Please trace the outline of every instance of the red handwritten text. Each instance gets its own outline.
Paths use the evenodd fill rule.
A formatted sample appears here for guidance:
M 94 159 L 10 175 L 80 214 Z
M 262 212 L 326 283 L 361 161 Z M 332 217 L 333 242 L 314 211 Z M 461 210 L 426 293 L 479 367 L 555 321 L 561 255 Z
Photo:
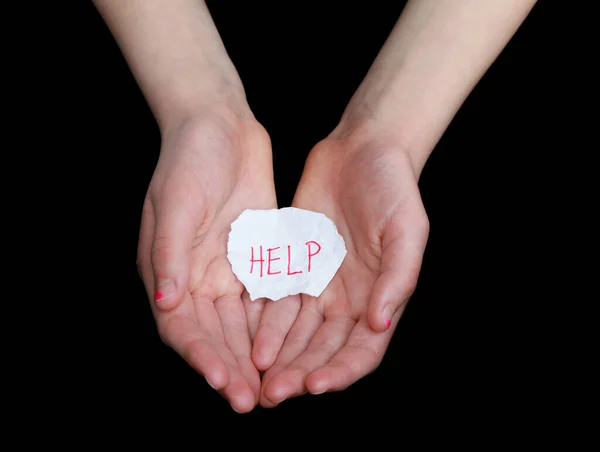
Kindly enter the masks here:
M 281 257 L 277 257 L 275 252 L 281 248 L 280 246 L 266 249 L 267 255 L 267 268 L 266 275 L 274 275 L 281 274 L 283 270 L 276 270 L 274 262 L 281 260 Z M 255 253 L 255 247 L 251 247 L 250 270 L 251 275 L 254 271 L 254 263 L 260 263 L 259 273 L 259 277 L 263 277 L 263 267 L 265 263 L 265 260 L 263 256 L 263 246 L 258 246 L 258 253 Z M 306 248 L 307 264 L 307 272 L 311 272 L 311 266 L 313 257 L 320 253 L 322 248 L 320 244 L 315 241 L 307 241 L 305 244 Z M 286 275 L 294 275 L 303 273 L 304 271 L 297 269 L 293 272 L 291 268 L 292 258 L 292 249 L 291 245 L 287 245 L 287 270 Z M 256 254 L 258 254 L 259 258 L 256 258 Z
M 267 249 L 268 255 L 268 265 L 267 274 L 270 275 L 280 274 L 281 272 L 282 271 L 271 272 L 271 262 L 281 259 L 279 257 L 275 258 L 271 258 L 271 252 L 277 250 L 281 247 L 276 247 L 274 248 L 269 248 Z
M 312 271 L 311 270 L 311 258 L 319 253 L 321 249 L 321 247 L 317 242 L 313 241 L 309 241 L 305 243 L 308 248 L 308 272 Z M 311 253 L 311 244 L 315 244 L 318 248 L 315 253 Z
M 264 263 L 262 246 L 260 246 L 260 258 L 257 260 L 255 260 L 254 251 L 254 247 L 251 247 L 251 258 L 250 262 L 251 262 L 250 271 L 251 275 L 253 273 L 254 265 L 254 263 L 259 262 L 260 262 L 260 277 L 264 276 L 263 275 L 263 265 Z

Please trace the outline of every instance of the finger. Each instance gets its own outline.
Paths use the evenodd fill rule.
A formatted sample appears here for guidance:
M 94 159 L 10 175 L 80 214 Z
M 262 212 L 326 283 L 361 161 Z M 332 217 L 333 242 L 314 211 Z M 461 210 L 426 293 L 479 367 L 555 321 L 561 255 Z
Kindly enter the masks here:
M 232 371 L 240 373 L 246 381 L 253 397 L 253 402 L 252 407 L 254 407 L 258 401 L 260 390 L 260 377 L 251 360 L 251 344 L 247 324 L 245 309 L 240 297 L 234 296 L 228 296 L 217 299 L 214 303 L 215 309 L 219 317 L 223 332 L 223 336 L 227 347 L 235 359 L 237 364 Z M 241 395 L 235 397 L 246 398 L 242 391 Z M 239 405 L 244 405 L 245 401 L 241 400 Z
M 371 373 L 379 366 L 392 337 L 393 331 L 402 314 L 405 307 L 401 307 L 392 318 L 392 327 L 383 334 L 375 332 L 369 327 L 367 319 L 361 319 L 354 327 L 346 344 L 328 363 L 311 373 L 306 380 L 306 390 L 314 395 L 321 394 L 328 391 L 339 391 L 346 388 L 363 377 Z
M 272 378 L 264 390 L 265 397 L 273 403 L 278 404 L 290 397 L 303 394 L 306 390 L 305 381 L 310 373 L 326 364 L 345 344 L 355 324 L 354 320 L 348 317 L 329 318 L 321 325 L 304 352 L 285 369 Z
M 424 219 L 421 227 L 415 219 L 398 218 L 391 221 L 386 228 L 382 253 L 381 272 L 373 287 L 368 308 L 368 323 L 375 332 L 382 332 L 390 328 L 392 318 L 401 307 L 406 304 L 416 287 L 428 234 L 428 225 Z M 402 225 L 401 222 L 411 221 L 410 229 Z
M 170 310 L 178 306 L 187 288 L 189 276 L 192 243 L 198 226 L 202 222 L 203 207 L 181 186 L 176 186 L 170 190 L 166 189 L 160 194 L 160 198 L 155 208 L 155 227 L 151 255 L 154 274 L 154 300 L 158 308 L 165 310 Z
M 301 301 L 300 296 L 290 296 L 276 301 L 268 300 L 265 304 L 260 320 L 260 322 L 253 345 L 252 355 L 252 359 L 255 365 L 258 370 L 266 370 L 274 363 L 288 333 L 292 327 L 297 317 L 301 307 Z
M 238 363 L 234 362 L 229 362 L 230 375 L 229 381 L 226 387 L 219 391 L 229 402 L 233 410 L 239 413 L 249 413 L 256 405 L 257 397 L 250 386 Z M 250 363 L 249 358 L 246 362 Z M 256 369 L 253 370 L 257 373 Z
M 154 288 L 154 278 L 151 260 L 151 252 L 154 233 L 154 210 L 150 201 L 147 198 L 144 203 L 138 243 L 137 258 L 137 264 L 138 272 L 144 283 L 149 299 L 152 299 Z
M 245 362 L 250 362 L 250 344 L 244 344 L 243 333 L 239 332 L 245 328 L 240 325 L 240 317 L 245 320 L 245 314 L 239 298 L 237 299 L 238 307 L 236 308 L 232 297 L 224 297 L 214 302 L 212 298 L 202 297 L 194 297 L 195 317 L 206 328 L 210 328 L 210 340 L 226 367 L 228 375 L 227 385 L 215 387 L 229 402 L 233 410 L 239 413 L 246 413 L 253 409 L 257 401 L 257 395 L 246 378 L 239 361 L 243 362 L 243 355 L 246 354 Z M 235 357 L 227 343 L 227 339 L 234 347 L 237 347 L 240 360 Z M 227 315 L 231 318 L 224 328 L 221 319 Z M 246 373 L 247 365 L 242 364 Z M 217 310 L 217 302 L 219 302 L 219 310 Z
M 260 322 L 261 315 L 267 300 L 264 298 L 260 298 L 253 301 L 251 300 L 247 291 L 244 291 L 242 295 L 242 299 L 245 307 L 248 329 L 252 343 L 254 341 Z
M 251 411 L 256 403 L 255 395 L 241 372 L 238 362 L 226 345 L 220 319 L 212 299 L 204 297 L 195 297 L 193 300 L 187 292 L 184 301 L 177 311 L 162 312 L 158 317 L 159 330 L 164 341 L 183 357 L 189 365 L 206 378 L 207 383 L 227 399 L 234 410 L 241 413 Z M 182 308 L 192 307 L 191 311 Z
M 260 403 L 263 408 L 270 408 L 278 405 L 270 401 L 265 395 L 265 389 L 269 384 L 270 380 L 283 370 L 297 358 L 308 346 L 311 340 L 324 322 L 324 318 L 316 308 L 314 303 L 304 303 L 294 324 L 288 334 L 274 364 L 265 373 L 262 380 Z
M 214 338 L 219 336 L 220 322 L 217 314 L 211 305 L 204 308 L 200 307 L 199 310 L 203 320 L 202 325 L 200 325 L 186 315 L 177 314 L 170 316 L 162 315 L 156 318 L 161 337 L 165 343 L 176 351 L 192 368 L 205 377 L 209 385 L 218 390 L 223 389 L 229 384 L 229 372 L 227 364 L 224 360 L 222 355 Z M 184 297 L 192 297 L 187 293 Z M 189 305 L 194 302 L 190 298 Z

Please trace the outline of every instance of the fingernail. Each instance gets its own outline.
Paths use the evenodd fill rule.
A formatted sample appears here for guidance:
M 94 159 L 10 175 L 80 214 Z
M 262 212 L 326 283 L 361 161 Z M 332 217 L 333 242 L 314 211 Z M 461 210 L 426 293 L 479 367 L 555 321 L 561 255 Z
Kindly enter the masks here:
M 216 390 L 216 388 L 211 384 L 209 380 L 205 377 L 205 379 L 208 385 L 214 390 Z
M 392 311 L 390 306 L 386 305 L 383 309 L 382 311 L 382 315 L 385 320 L 386 328 L 390 329 L 391 323 Z
M 175 294 L 176 290 L 175 283 L 171 280 L 166 280 L 161 282 L 158 287 L 155 296 L 155 302 L 159 302 L 170 297 Z

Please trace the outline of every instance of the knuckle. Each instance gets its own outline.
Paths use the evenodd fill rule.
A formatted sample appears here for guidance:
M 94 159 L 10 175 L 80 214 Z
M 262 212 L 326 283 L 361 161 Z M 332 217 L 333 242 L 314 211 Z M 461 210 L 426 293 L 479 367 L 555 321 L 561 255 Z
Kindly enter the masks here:
M 151 269 L 150 264 L 145 256 L 140 252 L 138 252 L 135 263 L 137 271 L 139 277 L 144 283 L 149 284 L 152 282 L 148 280 L 149 273 L 151 273 Z
M 352 377 L 346 386 L 346 387 L 367 376 L 375 372 L 382 362 L 382 356 L 370 351 L 369 357 L 361 361 L 359 360 L 351 360 L 353 361 L 346 360 L 340 363 L 341 366 L 346 369 L 347 374 Z
M 366 370 L 365 375 L 366 376 L 373 374 L 379 367 L 382 361 L 382 359 L 379 359 L 368 367 Z
M 356 355 L 364 358 L 360 360 L 356 360 L 355 365 L 357 367 L 356 372 L 361 376 L 367 375 L 375 371 L 380 365 L 383 359 L 385 352 L 385 348 L 380 345 L 373 344 L 366 340 L 364 340 L 354 345 L 356 351 Z
M 161 320 L 157 319 L 157 330 L 158 336 L 161 342 L 166 346 L 171 347 L 171 343 L 170 339 L 171 335 L 171 330 L 172 318 Z
M 168 347 L 170 346 L 168 339 L 164 332 L 164 330 L 160 329 L 158 331 L 158 336 L 162 344 Z
M 378 369 L 381 364 L 383 360 L 383 353 L 377 353 L 373 351 L 372 358 L 370 362 L 365 365 L 364 374 L 365 376 L 369 375 L 373 373 Z
M 154 238 L 151 250 L 151 254 L 152 264 L 156 266 L 161 264 L 165 260 L 166 260 L 171 253 L 172 246 L 169 238 L 162 235 L 158 235 Z
M 428 215 L 423 210 L 422 213 L 416 218 L 418 230 L 419 229 L 425 238 L 429 235 L 430 229 L 430 223 Z
M 417 287 L 420 273 L 420 266 L 416 266 L 418 267 L 413 267 L 408 270 L 406 274 L 405 285 L 406 294 L 404 298 L 405 298 L 413 294 Z
M 136 267 L 138 274 L 139 278 L 143 280 L 144 266 L 141 259 L 138 257 L 136 260 Z
M 356 361 L 350 361 L 344 360 L 339 363 L 339 366 L 351 377 L 351 381 L 348 382 L 350 385 L 362 377 L 364 373 L 361 364 Z

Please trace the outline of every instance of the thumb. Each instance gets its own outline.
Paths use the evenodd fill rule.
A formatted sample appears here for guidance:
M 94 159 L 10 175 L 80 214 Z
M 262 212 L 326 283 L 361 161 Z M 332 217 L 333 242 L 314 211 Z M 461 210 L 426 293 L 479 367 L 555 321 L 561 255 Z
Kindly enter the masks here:
M 395 315 L 404 308 L 409 298 L 416 288 L 427 238 L 428 227 L 424 230 L 416 230 L 412 237 L 408 234 L 399 234 L 384 245 L 382 259 L 381 272 L 373 287 L 368 309 L 368 321 L 371 328 L 377 332 L 383 332 L 390 328 L 392 324 L 396 320 Z
M 151 258 L 154 277 L 154 302 L 159 309 L 170 310 L 178 306 L 187 290 L 190 272 L 191 248 L 197 224 L 184 203 L 173 197 L 164 196 L 155 210 L 155 227 L 152 247 Z M 197 206 L 195 210 L 199 211 Z

